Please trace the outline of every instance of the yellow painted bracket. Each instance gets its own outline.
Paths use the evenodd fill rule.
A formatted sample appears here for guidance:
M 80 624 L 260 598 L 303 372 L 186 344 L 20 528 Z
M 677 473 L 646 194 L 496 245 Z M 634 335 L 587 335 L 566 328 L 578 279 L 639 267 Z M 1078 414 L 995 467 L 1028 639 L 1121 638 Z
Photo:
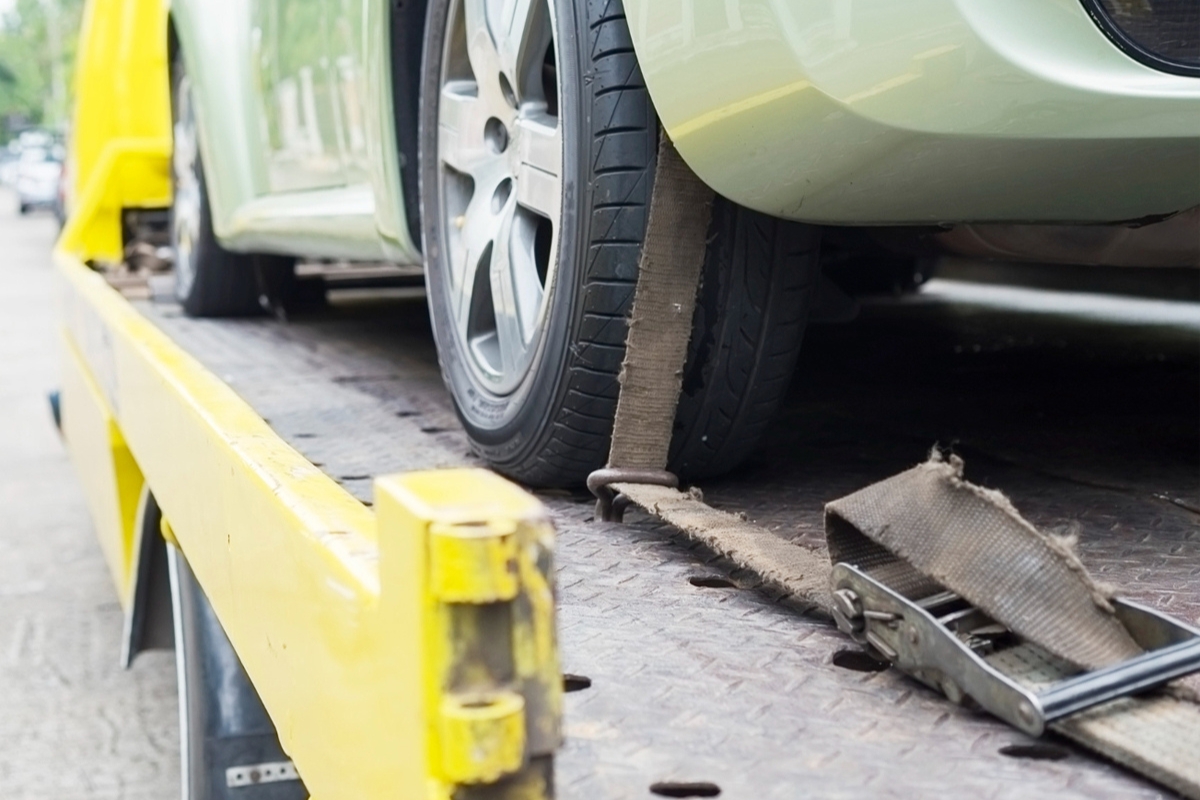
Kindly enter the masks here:
M 128 494 L 110 467 L 121 445 L 157 499 L 174 538 L 196 574 L 310 791 L 316 798 L 450 798 L 469 786 L 487 787 L 487 797 L 532 799 L 551 796 L 552 755 L 560 740 L 561 686 L 555 631 L 553 589 L 553 532 L 543 507 L 529 494 L 486 470 L 445 470 L 383 477 L 376 480 L 374 511 L 358 501 L 279 438 L 251 408 L 77 259 L 60 250 L 55 261 L 65 280 L 63 307 L 69 355 L 62 404 L 63 426 L 101 535 L 126 566 L 113 572 L 126 592 L 129 552 L 124 518 L 115 526 L 112 497 Z
M 169 162 L 172 150 L 171 139 L 118 138 L 107 142 L 96 163 L 84 174 L 87 180 L 78 182 L 70 213 L 59 239 L 59 248 L 82 259 L 113 263 L 123 261 L 122 210 L 131 207 L 162 207 L 170 204 Z M 128 184 L 125 191 L 113 191 L 124 183 Z M 165 177 L 165 189 L 160 185 Z
M 70 139 L 68 220 L 60 240 L 60 248 L 86 261 L 120 262 L 123 256 L 122 210 L 129 208 L 157 208 L 171 205 L 170 161 L 172 148 L 167 32 L 167 3 L 163 0 L 86 0 L 74 75 L 76 103 Z
M 484 469 L 410 473 L 382 478 L 376 481 L 376 507 L 381 529 L 420 531 L 420 535 L 380 540 L 384 600 L 400 601 L 396 615 L 409 617 L 409 628 L 425 631 L 422 641 L 407 651 L 407 669 L 424 673 L 425 729 L 411 747 L 425 749 L 429 774 L 439 786 L 438 798 L 456 784 L 492 783 L 508 776 L 515 797 L 548 797 L 552 781 L 550 758 L 560 739 L 561 687 L 554 622 L 553 571 L 553 531 L 535 499 Z M 391 587 L 407 587 L 408 596 L 390 594 Z

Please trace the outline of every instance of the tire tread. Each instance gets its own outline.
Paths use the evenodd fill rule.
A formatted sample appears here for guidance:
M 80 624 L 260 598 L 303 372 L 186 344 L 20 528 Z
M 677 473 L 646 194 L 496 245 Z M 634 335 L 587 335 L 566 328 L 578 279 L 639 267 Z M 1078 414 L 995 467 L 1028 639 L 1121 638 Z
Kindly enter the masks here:
M 586 216 L 580 219 L 581 255 L 566 360 L 557 376 L 558 387 L 539 424 L 527 426 L 528 444 L 501 452 L 480 444 L 481 453 L 499 470 L 531 486 L 577 486 L 607 460 L 641 248 L 647 226 L 659 133 L 658 123 L 634 49 L 621 0 L 588 0 L 577 4 L 583 135 L 580 184 Z M 744 210 L 718 197 L 705 265 L 706 288 L 701 291 L 672 449 L 672 466 L 691 478 L 705 476 L 732 468 L 752 450 L 786 391 L 802 333 L 815 256 L 814 230 Z

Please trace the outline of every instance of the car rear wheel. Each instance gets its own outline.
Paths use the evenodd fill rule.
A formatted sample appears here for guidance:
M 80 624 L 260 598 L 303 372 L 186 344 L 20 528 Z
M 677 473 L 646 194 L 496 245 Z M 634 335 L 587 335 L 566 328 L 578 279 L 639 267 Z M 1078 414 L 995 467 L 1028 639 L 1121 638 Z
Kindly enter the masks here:
M 201 159 L 191 82 L 181 55 L 177 53 L 172 63 L 173 156 L 172 161 L 173 200 L 170 212 L 170 235 L 174 255 L 176 296 L 187 315 L 202 317 L 231 316 L 261 313 L 270 305 L 263 299 L 265 285 L 275 286 L 289 282 L 294 273 L 294 260 L 275 256 L 260 256 L 231 252 L 221 246 L 214 233 L 203 166 Z
M 508 3 L 501 0 L 433 0 L 428 13 L 422 92 L 420 155 L 422 230 L 430 305 L 443 373 L 465 427 L 476 449 L 497 469 L 531 485 L 578 485 L 607 459 L 627 327 L 654 177 L 659 125 L 642 80 L 620 2 L 584 3 L 561 0 Z M 796 356 L 816 268 L 816 229 L 769 218 L 717 199 L 670 465 L 691 479 L 725 471 L 746 457 L 784 394 Z

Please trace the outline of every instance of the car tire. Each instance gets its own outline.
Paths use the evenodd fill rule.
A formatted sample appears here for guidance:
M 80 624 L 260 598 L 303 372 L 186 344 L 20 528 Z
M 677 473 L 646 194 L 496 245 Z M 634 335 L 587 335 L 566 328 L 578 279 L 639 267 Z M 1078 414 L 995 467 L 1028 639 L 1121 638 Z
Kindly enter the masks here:
M 274 726 L 212 608 L 183 555 L 174 545 L 166 546 L 174 624 L 174 635 L 179 699 L 182 797 L 188 800 L 303 800 L 309 796 L 281 745 Z
M 20 215 L 27 215 L 31 212 L 31 207 L 29 204 L 21 203 L 19 206 L 19 211 Z
M 532 486 L 576 486 L 607 460 L 625 342 L 654 177 L 659 125 L 640 73 L 621 3 L 544 0 L 554 36 L 550 53 L 555 80 L 556 129 L 561 142 L 559 208 L 542 285 L 539 325 L 524 356 L 523 370 L 498 389 L 486 368 L 479 344 L 494 333 L 471 323 L 474 314 L 493 320 L 497 341 L 507 307 L 496 302 L 494 249 L 501 233 L 483 248 L 471 246 L 476 217 L 487 217 L 477 198 L 510 198 L 486 164 L 463 177 L 459 165 L 509 157 L 487 137 L 486 125 L 516 129 L 499 142 L 525 148 L 520 119 L 551 106 L 550 92 L 529 102 L 472 63 L 466 30 L 472 26 L 459 0 L 434 0 L 429 7 L 421 91 L 420 176 L 422 231 L 430 309 L 443 375 L 474 448 L 496 469 Z M 785 391 L 798 349 L 817 266 L 816 229 L 769 218 L 717 198 L 670 464 L 686 478 L 708 477 L 732 468 L 752 450 Z M 519 215 L 522 194 L 525 162 L 509 159 Z M 463 110 L 471 98 L 491 104 L 483 111 Z M 516 110 L 510 113 L 494 98 L 502 95 Z M 509 52 L 536 52 L 522 41 Z M 483 133 L 464 132 L 468 117 Z M 491 305 L 474 301 L 481 287 Z M 519 121 L 504 123 L 506 113 Z
M 170 213 L 170 232 L 175 261 L 175 294 L 186 314 L 196 317 L 216 317 L 260 314 L 270 309 L 270 303 L 265 294 L 265 286 L 278 287 L 293 280 L 295 259 L 276 256 L 260 256 L 232 252 L 221 246 L 214 232 L 205 176 L 198 144 L 198 134 L 190 82 L 181 53 L 176 52 L 171 70 L 173 137 L 172 177 L 173 197 Z
M 805 331 L 810 304 L 819 279 L 819 228 L 776 218 L 743 208 L 719 197 L 714 204 L 707 249 L 670 452 L 670 468 L 684 479 L 695 480 L 717 476 L 741 464 L 754 450 L 783 401 L 789 387 Z

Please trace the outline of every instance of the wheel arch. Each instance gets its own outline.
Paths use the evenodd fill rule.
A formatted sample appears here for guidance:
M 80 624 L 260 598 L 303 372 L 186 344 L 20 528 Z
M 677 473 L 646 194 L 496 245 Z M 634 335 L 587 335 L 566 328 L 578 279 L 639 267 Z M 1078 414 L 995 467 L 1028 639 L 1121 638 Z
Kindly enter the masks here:
M 415 248 L 419 249 L 421 241 L 418 154 L 421 74 L 428 4 L 428 0 L 385 0 L 388 6 L 388 66 L 390 70 L 392 109 L 391 121 L 394 131 L 394 145 L 403 211 L 403 222 L 407 227 L 408 235 Z
M 252 81 L 250 60 L 255 52 L 252 25 L 244 3 L 234 0 L 173 0 L 167 19 L 168 52 L 173 92 L 176 57 L 181 56 L 192 86 L 198 140 L 215 233 L 222 242 L 232 235 L 234 219 L 238 208 L 266 192 L 268 185 Z

